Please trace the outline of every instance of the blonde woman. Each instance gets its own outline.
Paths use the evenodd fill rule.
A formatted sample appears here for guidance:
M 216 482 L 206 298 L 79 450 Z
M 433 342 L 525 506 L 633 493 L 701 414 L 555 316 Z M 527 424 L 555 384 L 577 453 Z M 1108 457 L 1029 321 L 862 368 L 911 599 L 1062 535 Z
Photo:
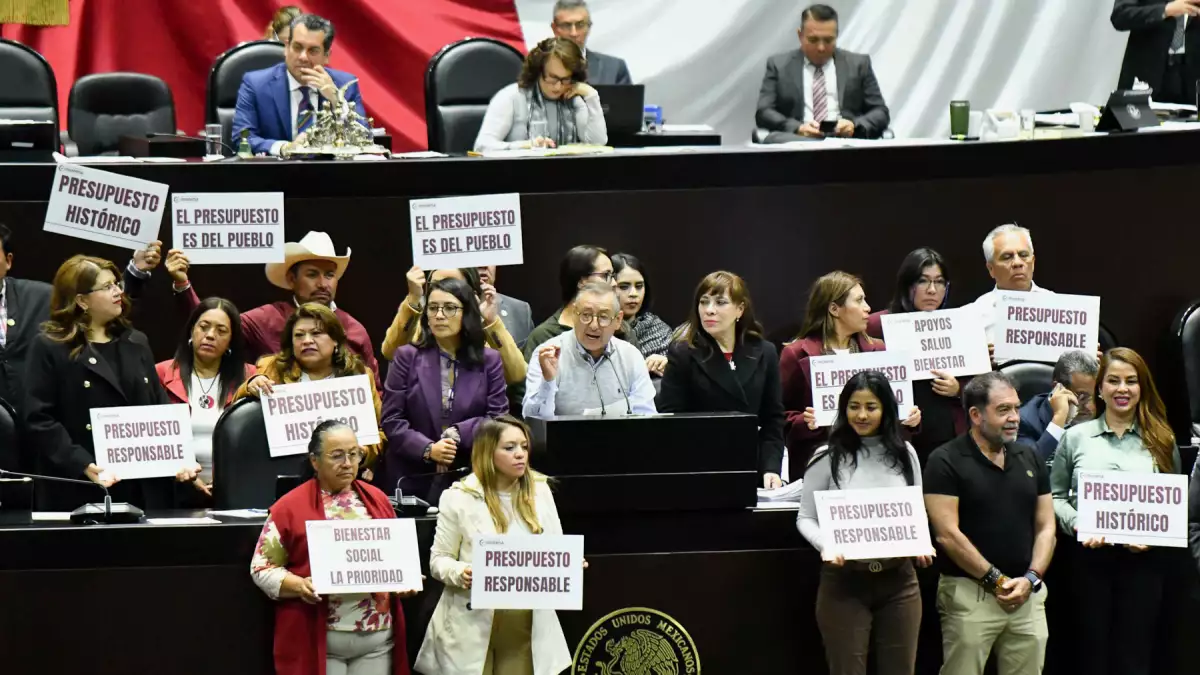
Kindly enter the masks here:
M 547 477 L 529 468 L 530 436 L 528 426 L 507 415 L 483 422 L 476 431 L 472 454 L 472 474 L 455 484 L 442 495 L 430 561 L 431 574 L 445 585 L 414 666 L 419 672 L 459 675 L 556 675 L 571 665 L 571 656 L 554 610 L 487 610 L 470 608 L 473 542 L 478 535 L 513 534 L 563 534 Z

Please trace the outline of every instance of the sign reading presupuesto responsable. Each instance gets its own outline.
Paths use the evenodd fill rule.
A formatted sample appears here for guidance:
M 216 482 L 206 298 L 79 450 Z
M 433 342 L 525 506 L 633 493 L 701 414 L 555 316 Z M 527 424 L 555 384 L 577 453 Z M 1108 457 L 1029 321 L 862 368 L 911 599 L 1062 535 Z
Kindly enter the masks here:
M 583 602 L 583 535 L 482 535 L 475 538 L 473 550 L 471 601 L 474 609 L 548 609 L 581 610 Z
M 96 464 L 121 480 L 148 478 L 174 477 L 180 469 L 194 467 L 196 463 L 191 443 L 193 437 L 190 412 L 188 404 L 155 405 L 94 408 L 90 410 L 91 427 Z
M 490 265 L 518 265 L 523 263 L 521 206 L 519 193 L 411 200 L 410 215 L 414 265 L 427 269 L 463 268 Z

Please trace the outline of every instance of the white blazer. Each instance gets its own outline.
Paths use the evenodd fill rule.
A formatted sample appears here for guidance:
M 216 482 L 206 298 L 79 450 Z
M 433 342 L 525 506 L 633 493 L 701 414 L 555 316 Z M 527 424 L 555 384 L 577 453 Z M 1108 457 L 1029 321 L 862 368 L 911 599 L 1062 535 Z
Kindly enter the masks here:
M 493 610 L 467 609 L 471 592 L 463 587 L 463 573 L 472 559 L 475 536 L 498 534 L 483 497 L 482 486 L 473 474 L 456 483 L 441 496 L 436 532 L 429 559 L 432 576 L 446 585 L 428 627 L 415 664 L 417 671 L 442 675 L 480 675 L 485 664 L 492 627 Z M 554 610 L 533 610 L 532 615 L 532 655 L 535 675 L 556 675 L 571 666 L 571 655 Z M 550 486 L 542 479 L 535 484 L 535 506 L 538 520 L 546 534 L 563 534 Z

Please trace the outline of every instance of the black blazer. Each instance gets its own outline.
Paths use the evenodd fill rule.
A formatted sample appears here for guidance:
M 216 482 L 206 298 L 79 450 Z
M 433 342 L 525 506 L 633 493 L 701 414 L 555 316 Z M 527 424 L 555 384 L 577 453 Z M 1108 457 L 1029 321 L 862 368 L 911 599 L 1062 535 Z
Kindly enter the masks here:
M 737 370 L 732 369 L 714 345 L 707 349 L 693 349 L 682 341 L 673 342 L 667 351 L 668 362 L 656 401 L 658 412 L 740 412 L 757 415 L 759 419 L 758 464 L 761 473 L 780 473 L 783 459 L 783 431 L 785 416 L 781 390 L 778 355 L 773 344 L 757 337 L 751 337 L 735 348 L 733 360 Z M 709 345 L 710 339 L 706 336 L 701 338 Z
M 40 331 L 40 324 L 49 319 L 51 286 L 43 282 L 9 277 L 0 281 L 5 287 L 5 302 L 8 316 L 5 344 L 0 349 L 0 397 L 9 403 L 21 415 L 25 397 L 23 382 L 27 356 L 31 345 Z M 0 468 L 13 468 L 0 462 Z
M 1131 89 L 1135 77 L 1145 82 L 1155 90 L 1160 89 L 1167 65 L 1167 59 L 1176 26 L 1176 19 L 1164 19 L 1165 0 L 1116 0 L 1109 19 L 1116 30 L 1130 33 L 1118 84 L 1118 88 Z M 1193 82 L 1200 77 L 1200 18 L 1192 17 L 1188 21 L 1185 33 L 1185 42 L 1187 81 Z
M 42 333 L 33 340 L 27 359 L 26 442 L 34 453 L 40 473 L 83 480 L 88 480 L 84 469 L 95 460 L 89 410 L 104 407 L 165 404 L 170 402 L 157 376 L 154 359 L 145 335 L 135 330 L 126 330 L 115 338 L 123 372 L 118 373 L 90 343 L 76 357 L 71 357 L 72 346 L 55 342 Z M 145 508 L 170 508 L 173 497 L 172 479 L 145 479 L 119 482 L 111 491 L 115 501 L 129 501 Z M 71 510 L 87 502 L 100 501 L 103 495 L 100 490 L 75 485 L 46 483 L 35 488 L 40 509 Z M 127 392 L 121 382 L 137 381 L 137 386 Z
M 768 60 L 757 104 L 756 125 L 769 131 L 782 133 L 769 135 L 766 142 L 783 142 L 796 140 L 795 131 L 800 127 L 804 114 L 805 88 L 811 86 L 806 82 L 804 53 L 797 49 L 771 56 Z M 890 114 L 872 67 L 869 56 L 837 49 L 832 59 L 837 71 L 837 95 L 841 117 L 852 121 L 855 125 L 854 138 L 878 139 L 890 124 Z

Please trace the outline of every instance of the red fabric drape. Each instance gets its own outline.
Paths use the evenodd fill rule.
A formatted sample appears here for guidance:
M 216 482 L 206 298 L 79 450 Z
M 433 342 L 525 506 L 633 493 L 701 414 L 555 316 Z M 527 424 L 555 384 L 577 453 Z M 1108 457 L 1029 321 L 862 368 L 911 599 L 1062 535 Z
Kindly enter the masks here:
M 207 77 L 215 57 L 237 43 L 260 38 L 275 9 L 287 1 L 275 0 L 71 0 L 69 26 L 45 27 L 6 25 L 0 28 L 0 36 L 21 41 L 43 54 L 54 68 L 59 90 L 60 126 L 65 129 L 67 102 L 72 82 L 87 74 L 116 71 L 144 72 L 164 79 L 172 89 L 177 112 L 177 126 L 187 134 L 203 129 Z M 514 0 L 309 0 L 299 3 L 303 9 L 331 19 L 337 31 L 329 65 L 359 76 L 369 115 L 392 134 L 396 151 L 423 149 L 427 146 L 424 113 L 424 72 L 430 57 L 446 44 L 470 36 L 494 37 L 525 51 Z

